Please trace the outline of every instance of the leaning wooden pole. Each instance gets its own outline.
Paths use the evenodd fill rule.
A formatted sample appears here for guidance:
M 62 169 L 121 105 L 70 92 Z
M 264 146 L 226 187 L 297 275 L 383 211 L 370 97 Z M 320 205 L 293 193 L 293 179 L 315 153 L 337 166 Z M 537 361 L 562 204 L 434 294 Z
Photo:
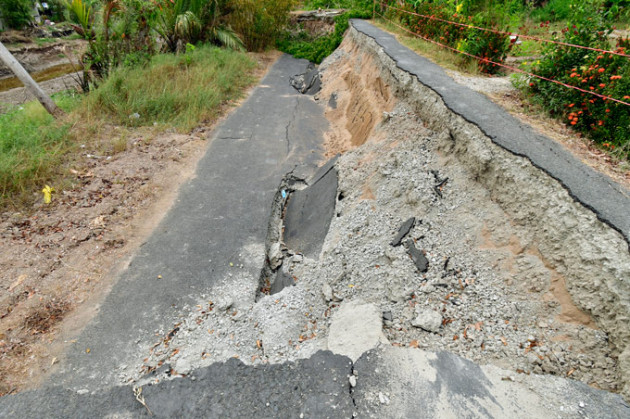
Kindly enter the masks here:
M 29 74 L 15 58 L 5 46 L 0 41 L 0 59 L 18 78 L 24 85 L 37 99 L 52 116 L 57 118 L 65 114 L 39 86 L 32 78 Z

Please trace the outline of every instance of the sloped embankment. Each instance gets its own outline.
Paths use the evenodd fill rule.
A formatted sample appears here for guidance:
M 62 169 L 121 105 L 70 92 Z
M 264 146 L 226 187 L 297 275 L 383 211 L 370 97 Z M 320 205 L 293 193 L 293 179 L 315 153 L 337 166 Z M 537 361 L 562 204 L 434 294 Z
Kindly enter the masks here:
M 322 65 L 323 89 L 318 98 L 327 104 L 327 114 L 335 130 L 328 138 L 329 155 L 361 147 L 342 156 L 337 164 L 340 178 L 340 198 L 320 262 L 309 266 L 308 261 L 294 271 L 297 277 L 324 278 L 325 289 L 331 288 L 338 301 L 358 294 L 383 308 L 386 337 L 396 344 L 448 350 L 482 362 L 489 362 L 525 372 L 546 373 L 575 378 L 601 388 L 630 394 L 630 275 L 628 191 L 582 165 L 554 143 L 523 126 L 485 98 L 451 82 L 438 67 L 400 46 L 392 37 L 364 22 L 355 21 L 341 48 Z M 407 250 L 386 243 L 408 217 L 416 217 L 409 229 Z M 428 260 L 425 272 L 410 270 L 405 259 L 412 242 Z M 440 314 L 432 328 L 421 326 L 432 313 Z

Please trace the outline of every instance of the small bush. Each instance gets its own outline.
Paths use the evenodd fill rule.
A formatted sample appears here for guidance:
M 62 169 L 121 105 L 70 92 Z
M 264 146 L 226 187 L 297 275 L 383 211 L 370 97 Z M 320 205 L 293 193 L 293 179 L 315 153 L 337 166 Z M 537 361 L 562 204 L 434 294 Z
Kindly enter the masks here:
M 9 28 L 16 29 L 21 29 L 28 25 L 32 20 L 32 9 L 33 3 L 28 0 L 0 0 L 0 12 L 2 19 Z
M 372 11 L 353 10 L 335 18 L 335 28 L 332 34 L 319 37 L 313 39 L 303 33 L 296 36 L 288 33 L 278 40 L 277 45 L 278 49 L 299 58 L 304 58 L 314 63 L 319 64 L 339 46 L 343 39 L 345 33 L 349 26 L 349 19 L 354 18 L 367 18 L 371 17 Z
M 575 1 L 571 0 L 549 0 L 544 6 L 534 9 L 529 16 L 536 21 L 546 21 L 555 22 L 565 20 L 570 16 L 571 10 L 571 4 Z
M 534 100 L 538 102 L 553 115 L 563 120 L 571 127 L 587 135 L 601 145 L 609 149 L 615 149 L 626 158 L 630 155 L 630 106 L 625 105 L 542 80 L 532 79 L 527 88 L 533 94 Z M 585 90 L 630 103 L 630 60 L 621 56 L 559 45 L 549 44 L 544 50 L 540 63 L 532 68 L 533 73 Z M 608 38 L 612 28 L 607 10 L 598 9 L 596 2 L 586 2 L 572 10 L 569 23 L 563 31 L 563 42 L 607 50 L 610 49 Z M 616 51 L 622 53 L 630 52 L 630 40 L 618 40 Z

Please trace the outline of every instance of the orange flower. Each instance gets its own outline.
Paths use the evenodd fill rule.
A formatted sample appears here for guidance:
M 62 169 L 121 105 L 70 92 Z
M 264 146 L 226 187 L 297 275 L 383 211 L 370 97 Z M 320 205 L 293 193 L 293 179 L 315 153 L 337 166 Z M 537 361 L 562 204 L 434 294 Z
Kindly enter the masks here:
M 604 122 L 600 120 L 599 122 L 598 120 L 598 126 L 602 126 L 604 123 Z
M 608 113 L 610 112 L 610 109 L 606 109 L 605 112 Z
M 606 70 L 603 68 L 601 68 L 598 70 L 600 74 L 601 73 L 602 73 Z
M 599 86 L 600 88 L 604 88 L 606 85 L 604 83 L 600 83 Z
M 567 106 L 570 108 L 574 107 L 574 104 L 572 103 Z
M 577 124 L 577 120 L 573 120 L 570 124 L 572 125 L 576 125 Z

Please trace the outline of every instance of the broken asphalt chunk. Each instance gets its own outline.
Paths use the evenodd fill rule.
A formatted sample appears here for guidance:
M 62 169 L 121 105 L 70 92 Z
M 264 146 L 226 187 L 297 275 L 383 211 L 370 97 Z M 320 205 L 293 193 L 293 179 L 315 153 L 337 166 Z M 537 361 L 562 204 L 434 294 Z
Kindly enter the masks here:
M 396 235 L 390 244 L 395 247 L 399 246 L 404 238 L 414 226 L 416 220 L 414 216 L 405 221 L 398 231 Z
M 428 259 L 426 257 L 423 252 L 416 247 L 412 240 L 407 240 L 406 245 L 407 250 L 417 268 L 421 273 L 425 273 L 428 271 L 429 263 Z
M 312 62 L 308 67 L 306 72 L 304 73 L 293 76 L 290 79 L 290 83 L 296 90 L 302 94 L 306 94 L 313 95 L 317 93 L 321 90 L 321 76 L 318 70 Z

